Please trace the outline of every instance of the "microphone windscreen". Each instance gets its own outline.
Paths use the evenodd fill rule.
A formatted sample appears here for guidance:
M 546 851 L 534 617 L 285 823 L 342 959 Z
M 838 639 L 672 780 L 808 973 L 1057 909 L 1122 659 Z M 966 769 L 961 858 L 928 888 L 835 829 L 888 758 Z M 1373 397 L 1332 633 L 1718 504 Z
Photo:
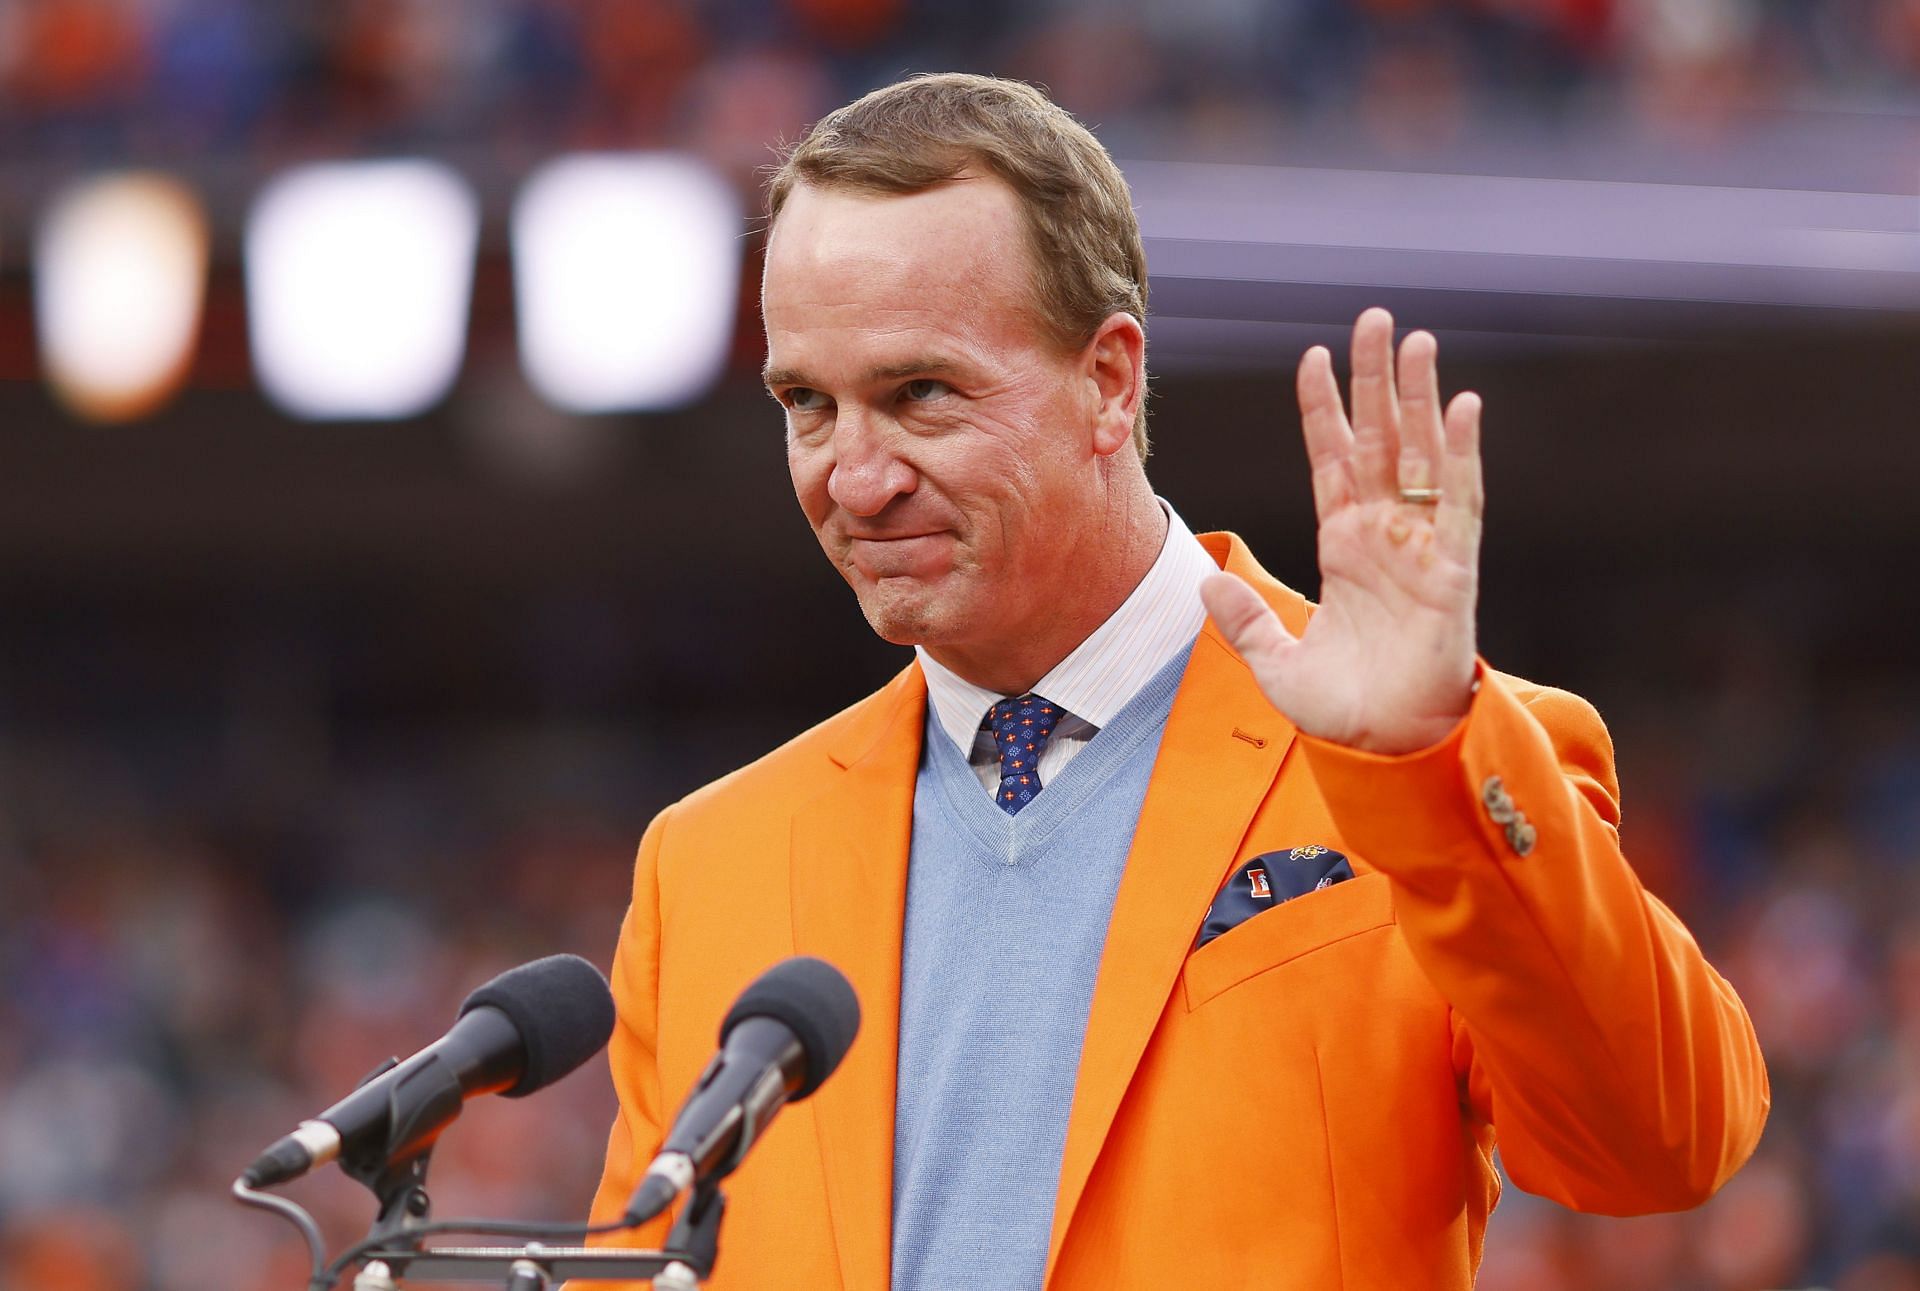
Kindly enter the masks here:
M 592 963 L 576 955 L 560 953 L 507 970 L 470 994 L 460 1007 L 460 1015 L 483 1006 L 495 1008 L 507 1016 L 523 1038 L 527 1061 L 519 1081 L 501 1093 L 516 1098 L 536 1092 L 577 1068 L 606 1044 L 614 1028 L 614 1004 L 605 978 Z
M 771 1017 L 784 1023 L 796 1034 L 806 1055 L 805 1084 L 791 1096 L 790 1102 L 806 1098 L 828 1078 L 843 1059 L 860 1027 L 860 1006 L 852 986 L 838 968 L 813 957 L 793 957 L 773 966 L 747 987 L 724 1020 L 721 1029 L 722 1047 L 734 1026 L 749 1017 Z

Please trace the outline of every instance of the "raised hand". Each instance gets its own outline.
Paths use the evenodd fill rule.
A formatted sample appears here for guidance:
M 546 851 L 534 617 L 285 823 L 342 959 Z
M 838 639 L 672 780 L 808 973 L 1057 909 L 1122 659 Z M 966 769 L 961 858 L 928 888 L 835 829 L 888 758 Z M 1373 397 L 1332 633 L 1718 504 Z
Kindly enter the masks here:
M 1315 346 L 1301 360 L 1297 383 L 1318 521 L 1321 604 L 1297 640 L 1252 588 L 1232 574 L 1213 575 L 1201 587 L 1206 608 L 1226 638 L 1249 664 L 1268 700 L 1306 734 L 1380 754 L 1411 753 L 1442 740 L 1468 709 L 1475 670 L 1475 611 L 1483 494 L 1479 449 L 1480 398 L 1461 393 L 1442 411 L 1436 367 L 1437 342 L 1429 332 L 1412 332 L 1399 347 L 1396 383 L 1392 317 L 1377 307 L 1362 314 L 1353 330 L 1352 423 L 1343 409 L 1328 350 Z

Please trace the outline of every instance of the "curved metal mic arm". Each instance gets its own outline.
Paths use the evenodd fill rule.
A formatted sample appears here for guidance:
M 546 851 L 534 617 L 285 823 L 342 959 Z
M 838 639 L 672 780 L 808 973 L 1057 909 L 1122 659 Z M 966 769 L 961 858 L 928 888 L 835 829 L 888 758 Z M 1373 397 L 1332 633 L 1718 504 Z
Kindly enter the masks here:
M 236 1179 L 232 1186 L 232 1194 L 241 1204 L 275 1213 L 287 1219 L 299 1229 L 309 1250 L 313 1281 L 323 1276 L 325 1262 L 325 1243 L 319 1229 L 309 1212 L 296 1203 L 251 1187 L 242 1179 Z

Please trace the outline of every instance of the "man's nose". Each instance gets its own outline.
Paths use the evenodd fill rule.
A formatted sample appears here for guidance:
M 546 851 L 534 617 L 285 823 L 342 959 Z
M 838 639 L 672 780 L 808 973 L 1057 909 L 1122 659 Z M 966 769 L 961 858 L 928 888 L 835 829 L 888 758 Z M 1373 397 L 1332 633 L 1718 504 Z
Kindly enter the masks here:
M 828 494 L 837 505 L 853 515 L 874 516 L 884 509 L 894 498 L 912 492 L 918 480 L 913 470 L 895 451 L 894 435 L 874 417 L 845 409 L 838 420 L 834 432 L 835 462 L 828 481 Z

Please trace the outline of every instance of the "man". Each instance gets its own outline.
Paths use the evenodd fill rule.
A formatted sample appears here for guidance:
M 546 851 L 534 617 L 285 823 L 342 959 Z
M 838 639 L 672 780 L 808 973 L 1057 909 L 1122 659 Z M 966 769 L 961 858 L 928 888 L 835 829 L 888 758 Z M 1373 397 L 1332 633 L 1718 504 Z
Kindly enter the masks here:
M 1765 1072 L 1743 1006 L 1620 856 L 1610 744 L 1584 701 L 1488 670 L 1473 653 L 1481 498 L 1476 396 L 1440 403 L 1433 337 L 1415 332 L 1394 351 L 1391 318 L 1374 309 L 1354 329 L 1351 407 L 1344 408 L 1324 349 L 1306 355 L 1297 382 L 1320 522 L 1319 608 L 1269 578 L 1230 534 L 1196 540 L 1145 477 L 1145 261 L 1123 181 L 1093 137 L 1028 86 L 945 75 L 881 89 L 818 124 L 775 176 L 763 296 L 770 390 L 786 411 L 789 464 L 802 510 L 878 634 L 916 649 L 915 662 L 875 695 L 661 814 L 643 840 L 614 974 L 621 1019 L 610 1054 L 621 1103 L 595 1216 L 616 1215 L 713 1047 L 715 1024 L 744 983 L 779 957 L 814 953 L 846 971 L 864 1004 L 863 1030 L 840 1071 L 810 1100 L 787 1110 L 732 1182 L 717 1287 L 1470 1287 L 1495 1194 L 1494 1142 L 1518 1185 L 1579 1208 L 1625 1214 L 1697 1205 L 1751 1152 L 1768 1107 Z

